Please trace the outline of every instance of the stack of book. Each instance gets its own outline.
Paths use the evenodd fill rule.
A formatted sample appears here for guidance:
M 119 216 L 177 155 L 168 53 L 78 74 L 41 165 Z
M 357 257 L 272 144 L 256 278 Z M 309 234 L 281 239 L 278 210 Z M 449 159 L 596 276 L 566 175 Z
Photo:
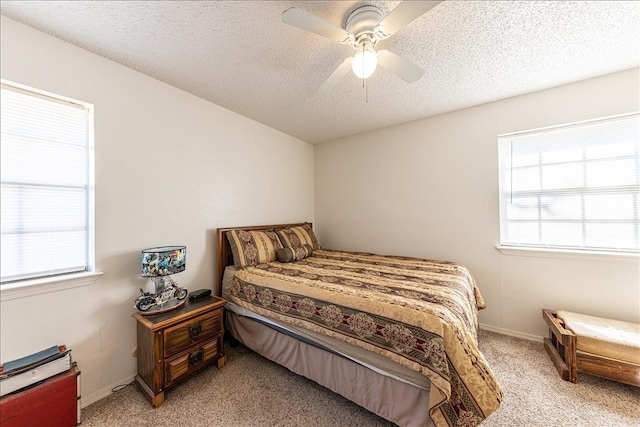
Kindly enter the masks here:
M 22 358 L 5 363 L 0 369 L 0 397 L 36 384 L 41 382 L 53 376 L 71 369 L 72 365 L 71 354 L 71 350 L 63 346 L 54 346 Z

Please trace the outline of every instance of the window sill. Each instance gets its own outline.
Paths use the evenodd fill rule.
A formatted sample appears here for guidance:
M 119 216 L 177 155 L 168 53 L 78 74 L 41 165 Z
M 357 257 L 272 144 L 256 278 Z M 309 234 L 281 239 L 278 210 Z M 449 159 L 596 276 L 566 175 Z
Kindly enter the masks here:
M 87 286 L 92 284 L 104 273 L 100 272 L 88 272 L 83 273 L 71 274 L 53 278 L 38 279 L 23 281 L 16 283 L 3 285 L 0 291 L 0 301 L 4 301 L 16 299 L 74 288 Z
M 637 263 L 640 259 L 640 254 L 625 252 L 618 253 L 612 252 L 584 251 L 578 251 L 554 249 L 536 248 L 520 247 L 496 245 L 496 249 L 506 256 L 523 256 L 543 258 L 566 259 L 608 262 Z

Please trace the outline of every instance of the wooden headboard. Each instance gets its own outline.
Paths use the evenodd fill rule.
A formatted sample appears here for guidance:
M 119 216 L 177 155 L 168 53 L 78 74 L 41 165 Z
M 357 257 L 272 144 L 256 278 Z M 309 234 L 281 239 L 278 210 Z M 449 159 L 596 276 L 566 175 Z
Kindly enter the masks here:
M 305 224 L 303 223 L 294 223 L 290 224 L 265 225 L 257 226 L 245 226 L 222 228 L 217 228 L 217 241 L 216 264 L 217 268 L 216 277 L 216 287 L 218 296 L 222 291 L 222 281 L 225 267 L 229 265 L 233 265 L 233 257 L 229 242 L 225 235 L 227 231 L 239 229 L 248 230 L 281 229 Z M 312 224 L 308 222 L 306 223 L 312 225 Z

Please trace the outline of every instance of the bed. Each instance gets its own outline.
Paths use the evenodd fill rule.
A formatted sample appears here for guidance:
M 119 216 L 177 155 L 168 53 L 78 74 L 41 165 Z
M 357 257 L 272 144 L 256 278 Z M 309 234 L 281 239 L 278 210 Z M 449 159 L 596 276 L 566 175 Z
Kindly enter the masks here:
M 473 278 L 466 268 L 457 263 L 321 249 L 309 223 L 221 228 L 217 230 L 218 283 L 221 295 L 226 299 L 226 326 L 231 336 L 256 352 L 324 386 L 376 414 L 400 426 L 476 426 L 498 408 L 502 399 L 502 390 L 484 357 L 477 348 L 477 311 L 485 306 Z

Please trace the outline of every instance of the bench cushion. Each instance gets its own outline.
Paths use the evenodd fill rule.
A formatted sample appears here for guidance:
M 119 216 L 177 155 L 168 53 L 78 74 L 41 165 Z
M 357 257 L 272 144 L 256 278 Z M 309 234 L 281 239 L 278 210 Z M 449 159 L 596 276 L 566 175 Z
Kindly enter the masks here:
M 561 310 L 556 313 L 565 323 L 565 327 L 573 332 L 577 337 L 577 350 L 583 352 L 601 356 L 611 359 L 627 362 L 640 366 L 640 324 L 609 319 L 602 318 Z

